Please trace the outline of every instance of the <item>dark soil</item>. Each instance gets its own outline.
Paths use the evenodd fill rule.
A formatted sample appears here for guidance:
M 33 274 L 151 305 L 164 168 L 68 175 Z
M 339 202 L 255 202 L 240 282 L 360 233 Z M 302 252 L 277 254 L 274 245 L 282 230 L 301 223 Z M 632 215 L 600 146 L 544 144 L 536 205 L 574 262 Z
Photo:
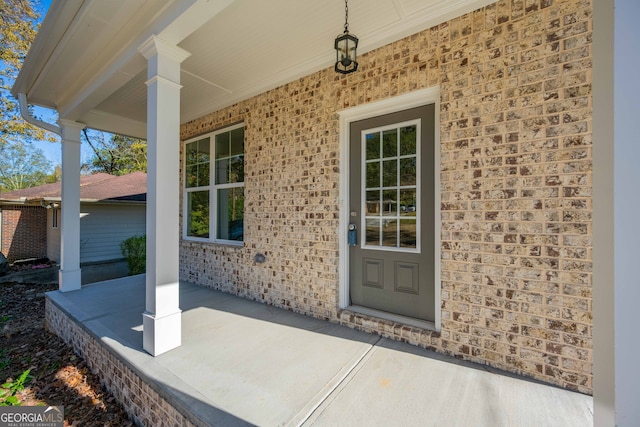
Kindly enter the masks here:
M 56 289 L 57 285 L 2 283 L 0 289 L 0 381 L 4 382 L 18 377 L 29 368 L 32 379 L 18 397 L 23 406 L 43 405 L 64 407 L 65 426 L 133 426 L 124 410 L 110 393 L 102 387 L 97 377 L 91 373 L 84 360 L 75 354 L 61 339 L 45 330 L 44 322 L 45 304 L 44 292 Z

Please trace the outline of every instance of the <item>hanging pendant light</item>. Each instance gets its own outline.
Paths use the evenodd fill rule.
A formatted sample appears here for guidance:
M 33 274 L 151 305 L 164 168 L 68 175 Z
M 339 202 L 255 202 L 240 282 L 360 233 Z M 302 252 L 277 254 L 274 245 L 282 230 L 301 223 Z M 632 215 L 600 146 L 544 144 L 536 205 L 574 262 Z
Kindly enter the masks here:
M 335 67 L 335 71 L 342 74 L 348 74 L 356 71 L 358 67 L 358 63 L 356 59 L 356 51 L 358 43 L 358 38 L 354 35 L 350 34 L 348 30 L 348 0 L 345 0 L 345 17 L 344 32 L 335 39 L 336 60 Z

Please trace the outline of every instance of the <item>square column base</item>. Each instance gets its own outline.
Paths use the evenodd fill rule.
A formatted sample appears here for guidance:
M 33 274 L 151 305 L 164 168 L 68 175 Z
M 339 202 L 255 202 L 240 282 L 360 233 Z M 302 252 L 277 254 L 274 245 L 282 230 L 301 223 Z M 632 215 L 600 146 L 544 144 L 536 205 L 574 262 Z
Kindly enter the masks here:
M 181 345 L 181 310 L 174 313 L 160 317 L 154 314 L 147 312 L 143 312 L 143 349 L 153 356 L 157 356 L 163 353 L 178 347 Z
M 81 269 L 71 270 L 64 270 L 60 269 L 58 275 L 59 291 L 64 292 L 79 290 L 81 289 Z

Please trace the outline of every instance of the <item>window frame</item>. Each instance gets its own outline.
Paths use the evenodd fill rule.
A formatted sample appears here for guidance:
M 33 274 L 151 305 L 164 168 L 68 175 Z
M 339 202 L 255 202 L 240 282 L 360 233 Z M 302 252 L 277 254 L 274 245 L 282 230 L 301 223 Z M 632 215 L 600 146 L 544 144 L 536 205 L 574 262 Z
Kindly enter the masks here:
M 58 212 L 58 208 L 54 207 L 52 207 L 52 229 L 58 229 L 59 227 L 58 222 L 59 224 Z
M 219 202 L 218 197 L 218 191 L 223 189 L 242 188 L 244 193 L 245 181 L 243 175 L 243 181 L 232 183 L 216 184 L 216 177 L 218 172 L 216 166 L 216 136 L 242 128 L 246 128 L 244 122 L 226 127 L 183 141 L 183 170 L 182 177 L 183 181 L 182 190 L 183 214 L 182 235 L 183 240 L 188 241 L 212 243 L 224 245 L 237 246 L 244 246 L 244 231 L 242 240 L 235 240 L 223 239 L 218 237 L 218 206 Z M 209 180 L 207 185 L 202 185 L 195 187 L 187 187 L 187 146 L 191 143 L 202 140 L 207 138 L 209 139 Z M 188 236 L 188 228 L 189 206 L 188 201 L 189 193 L 208 190 L 209 194 L 209 237 Z M 243 163 L 246 152 L 243 139 Z

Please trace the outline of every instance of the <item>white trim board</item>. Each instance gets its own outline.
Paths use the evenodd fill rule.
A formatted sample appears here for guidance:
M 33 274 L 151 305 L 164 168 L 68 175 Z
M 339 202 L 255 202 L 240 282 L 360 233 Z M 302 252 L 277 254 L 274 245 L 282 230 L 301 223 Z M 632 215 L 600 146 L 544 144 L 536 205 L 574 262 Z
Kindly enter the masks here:
M 352 122 L 405 110 L 429 104 L 435 104 L 434 121 L 434 151 L 433 155 L 434 169 L 434 177 L 435 219 L 433 226 L 436 238 L 434 242 L 434 277 L 435 331 L 441 331 L 441 282 L 440 278 L 441 264 L 441 252 L 440 227 L 441 223 L 440 206 L 441 195 L 440 190 L 440 88 L 437 86 L 429 88 L 418 90 L 399 96 L 339 111 L 340 159 L 341 164 L 340 181 L 339 216 L 338 240 L 339 246 L 339 279 L 338 302 L 339 309 L 349 309 L 348 258 L 347 230 L 349 222 L 349 129 Z M 382 312 L 378 312 L 381 318 L 386 318 Z

